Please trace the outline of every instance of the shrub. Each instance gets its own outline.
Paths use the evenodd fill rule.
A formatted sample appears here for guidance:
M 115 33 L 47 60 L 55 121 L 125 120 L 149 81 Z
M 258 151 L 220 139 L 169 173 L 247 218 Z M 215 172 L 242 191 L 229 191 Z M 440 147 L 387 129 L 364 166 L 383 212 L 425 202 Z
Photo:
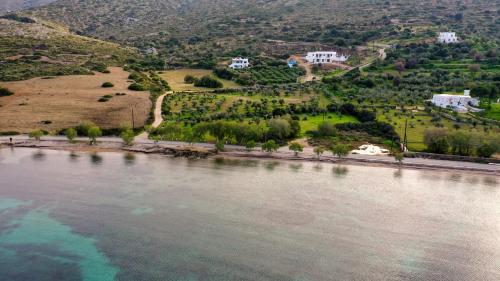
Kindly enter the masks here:
M 114 87 L 114 84 L 110 82 L 104 82 L 102 85 L 103 88 L 110 88 Z
M 428 129 L 424 131 L 424 142 L 427 147 L 427 150 L 432 153 L 445 154 L 447 153 L 449 148 L 449 144 L 447 136 L 447 130 L 442 128 L 431 128 L 433 129 Z
M 300 143 L 294 142 L 290 144 L 289 149 L 289 150 L 294 151 L 295 156 L 297 156 L 299 152 L 302 152 L 303 151 L 303 147 Z
M 248 140 L 245 144 L 246 149 L 249 151 L 251 151 L 254 147 L 255 149 L 256 145 L 255 141 L 251 140 L 249 142 Z
M 135 134 L 133 130 L 129 128 L 125 128 L 120 135 L 120 136 L 126 145 L 130 145 L 134 142 Z
M 31 131 L 29 134 L 29 138 L 33 138 L 37 141 L 39 141 L 44 134 L 44 132 L 40 130 L 34 130 L 36 131 Z
M 262 150 L 271 153 L 277 151 L 279 149 L 279 145 L 273 140 L 270 140 L 262 144 Z
M 328 122 L 327 121 L 320 123 L 318 126 L 318 130 L 317 132 L 318 136 L 323 137 L 331 137 L 337 135 L 337 130 L 335 126 L 332 122 Z
M 197 80 L 194 82 L 194 86 L 198 87 L 215 88 L 222 88 L 223 84 L 219 81 L 207 75 L 206 75 L 201 78 L 202 79 Z
M 333 155 L 337 156 L 338 158 L 342 158 L 348 155 L 350 150 L 349 146 L 344 144 L 336 144 L 338 145 L 333 145 L 330 149 Z
M 6 88 L 0 87 L 0 97 L 9 96 L 13 95 L 14 93 Z
M 128 88 L 129 90 L 136 91 L 146 91 L 147 89 L 143 84 L 139 83 L 135 83 L 131 84 Z
M 222 79 L 230 80 L 234 77 L 234 73 L 226 68 L 217 68 L 213 70 L 214 74 L 218 77 Z
M 65 130 L 65 135 L 69 142 L 73 143 L 75 138 L 77 137 L 77 131 L 73 128 L 69 128 Z
M 194 76 L 190 75 L 186 75 L 184 78 L 184 82 L 187 84 L 192 84 L 197 80 Z
M 94 125 L 88 128 L 87 135 L 89 138 L 91 144 L 95 144 L 96 142 L 96 138 L 102 136 L 102 132 L 100 128 Z

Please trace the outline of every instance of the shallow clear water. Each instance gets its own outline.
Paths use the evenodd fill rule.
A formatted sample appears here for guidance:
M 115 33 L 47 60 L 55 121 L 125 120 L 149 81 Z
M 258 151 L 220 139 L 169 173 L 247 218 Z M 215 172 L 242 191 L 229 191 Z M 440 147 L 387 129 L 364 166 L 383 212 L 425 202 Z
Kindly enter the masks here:
M 176 159 L 155 155 L 112 153 L 97 154 L 27 149 L 1 149 L 0 154 L 0 280 L 365 280 L 500 280 L 500 189 L 498 177 L 461 172 L 446 172 L 292 162 Z

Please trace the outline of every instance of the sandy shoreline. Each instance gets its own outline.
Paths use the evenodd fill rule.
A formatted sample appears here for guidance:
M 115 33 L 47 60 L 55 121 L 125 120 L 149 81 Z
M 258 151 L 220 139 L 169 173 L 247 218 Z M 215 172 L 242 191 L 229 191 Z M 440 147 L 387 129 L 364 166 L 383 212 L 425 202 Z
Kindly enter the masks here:
M 457 170 L 492 175 L 500 176 L 500 166 L 496 165 L 481 164 L 464 162 L 444 161 L 425 159 L 419 159 L 418 162 L 412 159 L 405 159 L 402 164 L 397 163 L 392 157 L 376 158 L 367 157 L 363 158 L 356 158 L 352 156 L 341 159 L 325 154 L 319 158 L 315 155 L 303 153 L 296 156 L 291 152 L 280 151 L 271 154 L 259 150 L 247 151 L 241 148 L 232 147 L 216 154 L 210 146 L 206 144 L 202 147 L 195 145 L 188 145 L 172 144 L 167 142 L 157 143 L 138 143 L 128 146 L 118 141 L 100 141 L 95 145 L 89 145 L 87 141 L 80 141 L 73 143 L 61 140 L 44 140 L 38 141 L 27 140 L 23 141 L 18 141 L 11 144 L 7 142 L 0 142 L 0 149 L 10 147 L 17 147 L 72 151 L 89 152 L 123 152 L 170 155 L 177 157 L 204 158 L 252 159 L 284 161 L 293 161 L 327 163 L 334 163 L 350 165 L 358 165 L 378 167 L 384 167 L 449 171 L 455 171 Z

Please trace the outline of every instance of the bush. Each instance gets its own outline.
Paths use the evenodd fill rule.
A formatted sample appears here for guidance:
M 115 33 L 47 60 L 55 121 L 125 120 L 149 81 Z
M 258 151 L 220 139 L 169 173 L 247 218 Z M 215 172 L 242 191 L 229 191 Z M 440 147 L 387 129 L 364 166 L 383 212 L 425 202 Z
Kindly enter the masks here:
M 318 130 L 317 132 L 318 136 L 323 137 L 329 137 L 336 136 L 337 134 L 337 130 L 335 126 L 332 122 L 328 122 L 327 121 L 320 123 L 318 126 Z
M 139 83 L 135 83 L 131 84 L 128 88 L 129 90 L 136 91 L 145 91 L 147 90 L 145 86 L 143 84 Z
M 184 78 L 184 82 L 187 84 L 192 84 L 197 80 L 194 76 L 190 75 L 186 75 Z
M 9 96 L 13 95 L 14 93 L 6 88 L 0 87 L 0 97 Z
M 299 152 L 302 152 L 303 151 L 303 147 L 300 143 L 294 142 L 290 144 L 289 149 L 289 150 L 294 151 L 295 156 L 297 156 Z
M 135 134 L 133 130 L 129 128 L 125 128 L 120 135 L 120 136 L 126 145 L 130 145 L 134 142 Z
M 68 141 L 72 143 L 77 136 L 77 131 L 73 128 L 69 128 L 65 130 L 65 135 L 68 140 Z
M 498 147 L 496 146 L 492 143 L 488 143 L 484 142 L 477 148 L 477 155 L 480 157 L 489 158 L 498 151 Z
M 222 88 L 223 86 L 223 84 L 219 81 L 207 75 L 205 77 L 204 75 L 201 79 L 197 80 L 194 82 L 194 86 L 198 87 L 215 88 Z
M 231 80 L 233 79 L 234 75 L 234 73 L 226 68 L 217 68 L 213 70 L 214 74 L 218 77 L 222 79 Z
M 424 142 L 427 147 L 428 152 L 441 154 L 445 154 L 447 153 L 449 148 L 449 144 L 447 134 L 447 130 L 442 128 L 431 128 L 433 129 L 428 129 L 424 131 Z
M 36 131 L 31 131 L 29 134 L 29 138 L 33 138 L 37 141 L 39 141 L 44 134 L 44 132 L 40 130 L 34 130 Z
M 102 85 L 103 88 L 110 88 L 114 87 L 114 84 L 110 82 L 104 82 Z
M 277 151 L 279 149 L 279 145 L 273 140 L 270 140 L 262 144 L 262 150 L 270 153 L 273 152 Z

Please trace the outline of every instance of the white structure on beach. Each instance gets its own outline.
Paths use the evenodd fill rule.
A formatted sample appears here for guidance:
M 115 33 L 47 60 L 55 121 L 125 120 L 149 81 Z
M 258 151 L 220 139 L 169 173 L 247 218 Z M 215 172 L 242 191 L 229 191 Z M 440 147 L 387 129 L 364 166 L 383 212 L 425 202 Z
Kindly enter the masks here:
M 334 51 L 317 51 L 315 52 L 308 52 L 305 58 L 309 63 L 316 64 L 334 63 L 343 62 L 347 61 L 348 57 L 349 56 L 341 55 L 340 56 Z
M 440 32 L 437 40 L 439 44 L 440 43 L 447 44 L 453 43 L 457 43 L 458 41 L 458 39 L 455 32 Z
M 364 144 L 359 147 L 359 149 L 351 151 L 352 154 L 371 155 L 385 155 L 389 154 L 389 150 L 385 149 L 375 145 L 369 144 Z
M 454 111 L 462 113 L 468 112 L 469 110 L 474 111 L 480 110 L 476 108 L 473 108 L 479 106 L 479 99 L 470 97 L 470 90 L 465 90 L 463 95 L 442 94 L 438 94 L 434 95 L 431 101 L 436 106 L 443 108 L 452 108 Z
M 235 69 L 241 69 L 245 68 L 249 66 L 249 60 L 248 58 L 244 58 L 238 57 L 232 59 L 232 62 L 229 66 L 230 68 Z

